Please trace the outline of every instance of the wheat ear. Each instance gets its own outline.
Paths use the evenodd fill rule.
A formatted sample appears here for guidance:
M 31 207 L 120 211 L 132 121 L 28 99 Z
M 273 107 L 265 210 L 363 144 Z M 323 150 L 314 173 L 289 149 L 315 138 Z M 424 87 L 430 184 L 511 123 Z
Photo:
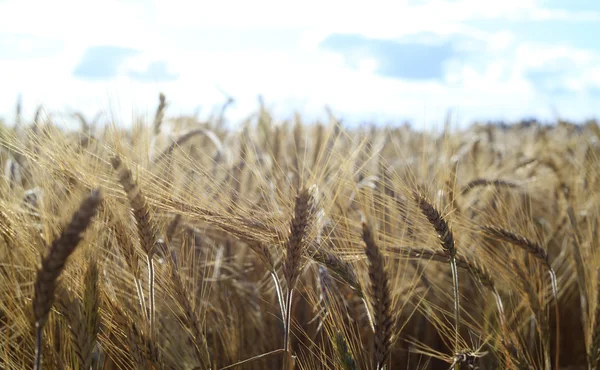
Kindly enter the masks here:
M 285 332 L 284 345 L 284 349 L 287 353 L 286 358 L 287 363 L 290 364 L 291 357 L 290 348 L 290 339 L 293 292 L 300 272 L 301 259 L 306 248 L 306 237 L 310 220 L 310 211 L 312 207 L 312 195 L 309 189 L 303 188 L 296 197 L 294 211 L 294 216 L 291 222 L 289 235 L 286 245 L 286 250 L 287 254 L 284 262 L 283 269 L 284 276 L 286 280 L 288 289 L 286 301 L 286 316 L 284 328 Z
M 54 240 L 51 245 L 47 256 L 42 260 L 41 267 L 38 271 L 34 287 L 33 309 L 35 322 L 35 354 L 34 369 L 37 370 L 41 369 L 42 350 L 43 338 L 43 329 L 53 304 L 57 285 L 57 281 L 64 268 L 66 261 L 73 252 L 80 241 L 82 237 L 82 233 L 86 230 L 95 214 L 102 198 L 98 190 L 94 190 L 80 205 L 79 209 L 74 213 L 69 223 L 59 237 Z
M 493 186 L 497 188 L 517 188 L 520 186 L 516 183 L 505 180 L 497 179 L 491 179 L 493 180 L 487 179 L 479 178 L 471 181 L 461 188 L 460 193 L 461 196 L 465 196 L 469 191 L 477 187 L 488 186 Z
M 312 257 L 315 261 L 324 266 L 336 277 L 347 284 L 361 298 L 365 298 L 354 270 L 351 264 L 343 260 L 337 255 L 328 251 L 319 248 L 311 249 Z
M 442 250 L 446 253 L 449 258 L 453 282 L 454 303 L 455 325 L 455 334 L 454 353 L 458 353 L 459 349 L 460 323 L 460 298 L 458 274 L 456 255 L 456 251 L 453 234 L 446 220 L 442 217 L 440 213 L 424 196 L 417 192 L 412 193 L 418 206 L 423 214 L 427 219 L 437 233 L 441 243 Z
M 555 299 L 558 300 L 558 291 L 556 275 L 550 263 L 549 258 L 547 253 L 540 245 L 525 237 L 503 228 L 491 225 L 485 225 L 480 228 L 489 235 L 498 239 L 519 247 L 526 251 L 544 264 L 548 270 L 551 278 L 552 288 L 553 294 Z
M 118 176 L 118 179 L 126 194 L 132 209 L 136 222 L 139 237 L 141 245 L 147 255 L 149 291 L 149 311 L 148 315 L 149 321 L 149 335 L 152 341 L 154 338 L 155 314 L 154 281 L 155 279 L 153 257 L 156 251 L 156 244 L 158 239 L 156 227 L 145 198 L 139 186 L 133 179 L 131 172 L 128 167 L 124 164 L 119 156 L 115 156 L 111 158 L 111 163 Z
M 376 242 L 370 226 L 366 222 L 362 222 L 362 239 L 365 244 L 365 251 L 369 266 L 369 277 L 371 284 L 371 296 L 373 309 L 375 332 L 375 351 L 374 356 L 377 370 L 382 370 L 390 354 L 392 329 L 393 321 L 391 315 L 391 295 L 389 285 L 389 280 L 385 270 L 384 259 L 382 254 Z
M 160 92 L 159 97 L 159 104 L 157 108 L 153 124 L 154 132 L 155 135 L 159 135 L 161 131 L 161 127 L 164 117 L 164 115 L 166 107 L 166 98 L 164 94 Z
M 373 332 L 375 331 L 372 315 L 370 311 L 363 291 L 360 285 L 357 277 L 351 264 L 343 260 L 338 256 L 320 248 L 314 248 L 310 251 L 314 260 L 323 265 L 338 279 L 345 283 L 360 297 L 363 302 L 370 325 Z

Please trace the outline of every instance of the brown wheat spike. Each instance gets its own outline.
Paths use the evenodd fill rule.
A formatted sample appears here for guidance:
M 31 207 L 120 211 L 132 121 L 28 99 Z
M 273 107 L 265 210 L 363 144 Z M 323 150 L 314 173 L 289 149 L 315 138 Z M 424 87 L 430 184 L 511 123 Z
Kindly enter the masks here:
M 159 97 L 159 105 L 158 105 L 153 124 L 154 130 L 154 134 L 156 135 L 160 134 L 161 130 L 161 127 L 163 120 L 166 107 L 166 98 L 164 94 L 160 92 Z
M 266 266 L 269 271 L 275 271 L 275 261 L 273 256 L 269 248 L 266 244 L 259 241 L 252 235 L 230 225 L 226 225 L 225 223 L 221 224 L 221 222 L 215 222 L 215 226 L 220 228 L 228 233 L 228 235 L 233 237 L 246 244 L 251 250 L 257 254 L 257 255 Z
M 275 262 L 273 256 L 270 251 L 268 247 L 262 243 L 254 242 L 247 242 L 247 246 L 258 255 L 265 264 L 268 270 L 271 271 L 275 271 Z
M 460 195 L 463 196 L 467 194 L 471 190 L 476 187 L 485 186 L 493 186 L 499 188 L 503 187 L 506 188 L 517 188 L 520 186 L 516 183 L 505 180 L 497 179 L 492 180 L 488 179 L 479 178 L 471 181 L 461 188 Z
M 545 250 L 541 246 L 525 237 L 503 228 L 491 225 L 485 225 L 480 228 L 489 235 L 506 242 L 510 243 L 523 249 L 544 263 L 547 267 L 551 269 L 549 258 Z
M 417 190 L 413 194 L 418 206 L 426 217 L 428 221 L 433 227 L 438 234 L 441 244 L 442 250 L 448 255 L 450 264 L 453 283 L 454 303 L 455 327 L 454 353 L 458 353 L 459 349 L 460 329 L 460 312 L 461 308 L 460 303 L 460 296 L 458 270 L 456 258 L 456 251 L 453 234 L 448 224 L 437 209 L 422 195 Z
M 519 247 L 525 250 L 543 263 L 548 269 L 551 279 L 552 291 L 555 299 L 558 300 L 558 290 L 555 272 L 551 266 L 547 252 L 538 244 L 523 236 L 497 226 L 489 225 L 485 225 L 480 228 L 489 235 Z
M 291 222 L 289 236 L 286 245 L 286 250 L 287 254 L 283 269 L 285 278 L 288 284 L 288 289 L 293 289 L 299 274 L 300 268 L 300 264 L 303 253 L 306 248 L 305 240 L 310 220 L 310 215 L 312 195 L 308 188 L 304 188 L 298 195 L 295 202 L 294 212 L 294 216 Z
M 146 200 L 140 188 L 133 178 L 131 172 L 123 162 L 119 156 L 113 156 L 111 162 L 113 167 L 117 173 L 119 181 L 125 192 L 132 208 L 134 216 L 136 220 L 141 246 L 151 260 L 156 250 L 157 233 L 155 224 L 153 220 Z
M 314 260 L 323 265 L 340 280 L 344 282 L 360 296 L 358 297 L 365 298 L 354 270 L 351 264 L 343 260 L 336 254 L 320 249 L 315 248 L 312 252 L 312 256 Z
M 371 294 L 373 310 L 375 330 L 375 350 L 374 357 L 377 369 L 379 370 L 383 368 L 389 356 L 391 343 L 392 327 L 393 321 L 391 315 L 391 296 L 389 286 L 389 281 L 385 269 L 383 256 L 376 243 L 370 227 L 363 221 L 362 228 L 362 239 L 365 244 L 365 251 L 369 265 L 368 269 L 371 286 Z
M 111 160 L 112 165 L 118 175 L 118 179 L 126 194 L 133 211 L 134 216 L 136 220 L 136 224 L 141 245 L 147 255 L 148 271 L 148 278 L 149 302 L 148 307 L 149 331 L 148 336 L 154 340 L 155 314 L 155 307 L 154 286 L 155 282 L 153 257 L 157 249 L 158 235 L 156 225 L 153 219 L 146 201 L 141 189 L 133 179 L 131 172 L 118 156 L 113 156 Z
M 438 234 L 440 239 L 442 248 L 449 257 L 454 257 L 456 253 L 453 234 L 449 226 L 438 210 L 422 195 L 418 192 L 414 192 L 414 197 L 418 205 L 422 212 Z
M 34 287 L 33 309 L 35 321 L 36 342 L 35 369 L 40 369 L 41 362 L 42 335 L 44 326 L 53 303 L 58 279 L 69 256 L 72 254 L 82 237 L 82 233 L 86 230 L 95 214 L 100 203 L 101 199 L 100 193 L 97 189 L 80 204 L 79 209 L 74 213 L 71 220 L 59 237 L 54 240 L 51 245 L 47 256 L 42 260 L 41 267 L 38 271 Z
M 285 315 L 286 315 L 284 327 L 285 334 L 284 341 L 284 349 L 286 353 L 285 360 L 285 368 L 289 368 L 293 365 L 290 349 L 290 335 L 291 325 L 293 292 L 301 267 L 301 259 L 306 248 L 306 236 L 310 220 L 310 211 L 312 208 L 312 189 L 303 188 L 296 198 L 294 210 L 294 216 L 291 222 L 289 235 L 286 245 L 286 250 L 287 254 L 283 266 L 283 271 L 287 284 L 288 288 L 285 307 Z

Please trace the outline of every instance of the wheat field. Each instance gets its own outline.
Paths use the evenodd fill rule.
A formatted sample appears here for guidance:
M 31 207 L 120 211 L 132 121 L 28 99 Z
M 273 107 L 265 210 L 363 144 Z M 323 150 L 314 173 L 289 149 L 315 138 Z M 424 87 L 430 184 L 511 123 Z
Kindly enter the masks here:
M 473 125 L 467 129 L 424 132 L 402 127 L 367 126 L 347 128 L 331 113 L 323 122 L 303 122 L 300 114 L 286 122 L 275 121 L 264 107 L 234 128 L 226 127 L 222 116 L 206 119 L 169 115 L 168 102 L 162 94 L 152 121 L 139 120 L 129 129 L 89 122 L 79 113 L 79 130 L 61 130 L 40 109 L 34 118 L 22 117 L 16 125 L 0 127 L 0 161 L 5 169 L 0 186 L 0 369 L 386 369 L 596 369 L 600 358 L 599 250 L 600 126 L 593 120 L 581 125 L 560 121 L 550 125 Z

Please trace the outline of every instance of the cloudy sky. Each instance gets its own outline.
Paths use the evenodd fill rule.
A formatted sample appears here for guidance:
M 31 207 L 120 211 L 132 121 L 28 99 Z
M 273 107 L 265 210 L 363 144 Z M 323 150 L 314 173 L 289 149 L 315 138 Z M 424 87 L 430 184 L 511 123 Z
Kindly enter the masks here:
M 465 123 L 475 119 L 515 119 L 534 116 L 545 120 L 560 117 L 580 120 L 597 115 L 600 108 L 600 0 L 473 0 L 315 1 L 290 2 L 269 0 L 192 2 L 183 0 L 27 1 L 0 0 L 0 117 L 11 123 L 18 94 L 22 96 L 24 116 L 32 116 L 37 104 L 44 104 L 48 112 L 65 113 L 78 110 L 91 117 L 100 110 L 111 113 L 118 121 L 127 125 L 134 113 L 154 111 L 161 90 L 171 103 L 169 113 L 190 113 L 198 109 L 206 115 L 225 99 L 222 90 L 237 99 L 228 116 L 233 120 L 244 118 L 257 107 L 257 96 L 262 93 L 268 106 L 282 119 L 296 110 L 310 117 L 324 117 L 325 104 L 348 122 L 367 120 L 381 122 L 410 120 L 416 125 L 439 123 L 451 108 L 456 122 Z

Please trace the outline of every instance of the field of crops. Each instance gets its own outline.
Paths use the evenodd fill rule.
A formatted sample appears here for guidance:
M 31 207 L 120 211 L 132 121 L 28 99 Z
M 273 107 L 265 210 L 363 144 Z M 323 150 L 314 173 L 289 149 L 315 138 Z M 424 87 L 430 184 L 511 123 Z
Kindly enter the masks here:
M 61 131 L 43 112 L 0 127 L 0 162 L 5 170 L 0 186 L 0 369 L 384 369 L 596 369 L 600 358 L 600 243 L 598 236 L 600 221 L 600 127 L 594 120 L 580 126 L 561 121 L 554 124 L 474 125 L 466 129 L 426 133 L 405 126 L 391 127 L 376 126 L 346 127 L 331 114 L 323 122 L 303 122 L 301 115 L 288 122 L 275 121 L 261 105 L 254 116 L 232 128 L 223 124 L 222 116 L 206 120 L 171 116 L 163 95 L 153 121 L 135 123 L 131 129 L 91 123 L 80 115 L 80 130 Z

